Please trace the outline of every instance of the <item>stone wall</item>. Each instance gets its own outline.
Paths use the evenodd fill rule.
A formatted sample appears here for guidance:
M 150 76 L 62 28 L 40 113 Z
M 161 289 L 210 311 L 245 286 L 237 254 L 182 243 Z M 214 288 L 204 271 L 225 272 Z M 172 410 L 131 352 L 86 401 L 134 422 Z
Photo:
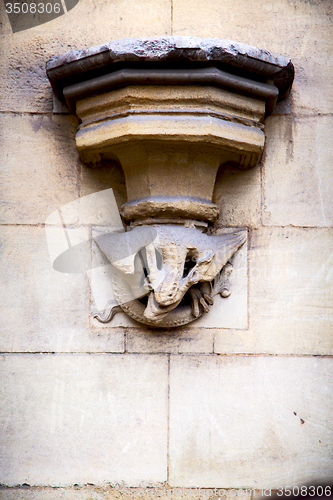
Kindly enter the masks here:
M 333 3 L 329 0 L 245 0 L 81 0 L 75 8 L 52 22 L 13 34 L 1 3 L 0 185 L 1 193 L 0 274 L 1 374 L 1 446 L 0 499 L 112 499 L 148 497 L 256 497 L 265 493 L 261 490 L 323 481 L 332 475 L 333 430 L 332 425 L 333 284 L 332 124 L 333 120 L 332 37 Z M 52 268 L 45 237 L 45 222 L 50 213 L 75 199 L 112 187 L 119 206 L 125 199 L 123 172 L 114 164 L 92 171 L 80 163 L 74 140 L 77 122 L 70 114 L 53 112 L 52 92 L 44 68 L 49 57 L 121 37 L 173 35 L 229 38 L 290 57 L 297 71 L 291 95 L 266 121 L 266 148 L 261 164 L 250 171 L 219 170 L 214 197 L 220 206 L 219 226 L 249 228 L 247 256 L 247 320 L 231 328 L 213 327 L 203 321 L 164 334 L 121 320 L 103 326 L 91 318 L 89 281 L 85 274 L 61 274 Z

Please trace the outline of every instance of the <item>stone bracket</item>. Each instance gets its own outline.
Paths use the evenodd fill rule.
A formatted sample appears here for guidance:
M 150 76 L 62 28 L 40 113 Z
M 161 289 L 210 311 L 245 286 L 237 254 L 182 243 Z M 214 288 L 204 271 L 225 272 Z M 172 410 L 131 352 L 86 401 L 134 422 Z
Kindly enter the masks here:
M 156 38 L 120 40 L 82 51 L 76 51 L 51 59 L 47 64 L 47 73 L 55 93 L 79 119 L 76 143 L 82 162 L 96 168 L 104 161 L 112 160 L 120 163 L 125 174 L 127 201 L 119 210 L 127 232 L 120 234 L 94 232 L 95 243 L 113 266 L 113 288 L 117 303 L 102 314 L 96 313 L 95 318 L 102 322 L 110 321 L 116 312 L 123 311 L 136 321 L 160 328 L 168 328 L 187 324 L 208 312 L 216 295 L 227 298 L 230 293 L 227 277 L 231 268 L 229 260 L 246 242 L 246 231 L 240 230 L 225 234 L 212 234 L 211 229 L 220 214 L 212 199 L 216 175 L 220 165 L 227 163 L 241 169 L 255 167 L 260 160 L 265 144 L 264 117 L 273 111 L 276 101 L 286 96 L 292 84 L 294 72 L 290 59 L 253 47 L 228 40 L 184 37 L 162 37 Z

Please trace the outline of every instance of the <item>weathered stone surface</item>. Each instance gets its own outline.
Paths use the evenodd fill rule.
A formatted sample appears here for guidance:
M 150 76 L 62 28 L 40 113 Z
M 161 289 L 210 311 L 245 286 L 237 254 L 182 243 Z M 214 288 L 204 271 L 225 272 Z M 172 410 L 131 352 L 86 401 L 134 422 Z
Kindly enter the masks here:
M 104 114 L 109 113 L 111 109 L 113 113 L 126 113 L 130 114 L 133 108 L 142 112 L 174 110 L 181 112 L 186 107 L 194 112 L 206 109 L 215 114 L 220 113 L 229 117 L 233 116 L 234 120 L 260 122 L 265 114 L 265 102 L 257 98 L 234 93 L 227 89 L 219 88 L 208 82 L 204 85 L 198 85 L 190 81 L 181 85 L 178 80 L 187 76 L 187 71 L 175 73 L 179 79 L 168 84 L 155 84 L 151 81 L 153 77 L 162 79 L 164 74 L 171 74 L 166 67 L 156 74 L 152 71 L 152 75 L 148 82 L 134 85 L 133 80 L 130 85 L 119 88 L 105 88 L 105 93 L 89 96 L 78 96 L 76 103 L 76 111 L 83 121 L 91 119 L 102 119 Z
M 262 339 L 265 346 L 274 339 L 277 352 L 306 353 L 332 354 L 333 344 L 333 319 L 332 308 L 333 304 L 332 285 L 332 253 L 333 231 L 325 229 L 267 229 L 254 231 L 251 247 L 250 266 L 250 311 L 252 329 L 266 337 L 266 341 Z
M 93 58 L 101 54 L 107 54 L 110 62 L 142 60 L 161 61 L 173 59 L 184 58 L 189 61 L 219 61 L 252 70 L 262 68 L 268 74 L 274 74 L 287 66 L 291 62 L 288 58 L 270 53 L 266 50 L 251 46 L 247 44 L 220 38 L 207 38 L 203 39 L 186 36 L 165 37 L 135 38 L 116 40 L 86 49 L 72 51 L 60 56 L 56 56 L 49 60 L 47 64 L 48 71 L 58 67 L 65 66 L 77 61 L 90 58 L 89 64 L 93 62 Z
M 333 225 L 333 206 L 332 202 L 333 182 L 332 173 L 333 153 L 331 145 L 333 122 L 332 116 L 324 116 L 300 118 L 276 116 L 268 118 L 266 128 L 267 140 L 264 164 L 264 200 L 263 223 L 269 225 L 327 226 Z
M 232 265 L 232 270 L 228 282 L 227 288 L 230 284 L 230 296 L 223 298 L 218 294 L 214 296 L 214 304 L 209 307 L 209 312 L 205 313 L 199 308 L 201 317 L 188 326 L 188 330 L 179 329 L 173 333 L 169 330 L 162 330 L 161 335 L 155 330 L 150 330 L 148 334 L 138 329 L 138 339 L 135 338 L 137 334 L 137 328 L 140 324 L 132 320 L 122 313 L 117 313 L 109 323 L 101 324 L 96 319 L 92 319 L 92 325 L 97 328 L 106 328 L 122 326 L 133 326 L 135 330 L 129 330 L 129 349 L 135 352 L 212 352 L 211 344 L 213 335 L 199 329 L 204 328 L 235 328 L 242 329 L 246 328 L 248 323 L 247 296 L 247 242 L 245 242 L 229 260 Z M 97 246 L 93 243 L 93 254 L 96 261 L 93 269 L 88 272 L 92 297 L 91 314 L 100 313 L 120 303 L 114 291 L 114 269 L 111 265 L 96 267 L 96 263 L 101 259 L 101 253 Z M 176 327 L 177 316 L 172 317 L 172 310 L 170 315 L 166 316 L 164 324 L 168 327 L 174 322 Z M 233 229 L 224 229 L 223 233 L 232 233 Z M 147 345 L 147 341 L 152 336 L 152 346 Z M 128 310 L 126 299 L 122 306 Z M 169 264 L 165 261 L 163 265 L 167 269 Z M 179 324 L 181 319 L 184 315 L 179 317 Z M 163 324 L 156 323 L 163 328 Z M 147 226 L 153 228 L 158 226 Z M 191 316 L 193 321 L 195 316 Z M 131 312 L 127 313 L 131 316 Z
M 80 193 L 81 197 L 107 189 L 112 188 L 117 203 L 118 209 L 127 201 L 125 181 L 124 173 L 121 166 L 114 162 L 104 162 L 102 165 L 94 169 L 87 167 L 83 164 L 81 165 L 80 188 Z
M 0 57 L 1 77 L 0 110 L 6 111 L 29 112 L 52 112 L 52 91 L 46 75 L 45 66 L 46 61 L 51 57 L 73 49 L 93 46 L 112 39 L 137 36 L 146 36 L 148 25 L 150 35 L 162 35 L 170 34 L 171 28 L 171 6 L 169 0 L 139 0 L 134 3 L 130 0 L 117 0 L 108 4 L 101 0 L 97 0 L 93 4 L 81 2 L 65 15 L 43 25 L 13 34 L 4 9 L 4 5 L 0 5 L 3 22 L 2 33 L 6 37 Z
M 1 227 L 1 240 L 0 325 L 1 332 L 0 350 L 6 352 L 38 352 L 42 351 L 61 352 L 83 351 L 122 352 L 124 348 L 123 333 L 117 330 L 105 334 L 99 330 L 89 333 L 89 293 L 88 278 L 84 273 L 70 274 L 59 272 L 53 269 L 46 239 L 45 228 L 17 226 L 15 227 Z M 87 230 L 73 229 L 67 233 L 73 245 L 87 239 Z M 57 252 L 57 247 L 53 245 L 53 251 Z
M 294 485 L 327 478 L 333 474 L 331 455 L 333 442 L 331 425 L 333 364 L 331 358 L 285 357 L 243 357 L 239 356 L 215 357 L 202 356 L 198 357 L 172 356 L 170 372 L 170 486 L 227 487 L 272 488 L 287 485 Z
M 289 59 L 239 42 L 217 38 L 165 37 L 134 38 L 115 40 L 95 47 L 73 51 L 51 58 L 46 65 L 47 74 L 56 95 L 61 100 L 67 103 L 69 109 L 74 113 L 76 106 L 80 117 L 80 100 L 116 87 L 137 84 L 167 84 L 176 85 L 209 84 L 230 89 L 265 101 L 267 114 L 272 112 L 278 96 L 285 97 L 289 91 L 294 78 L 294 67 Z M 164 63 L 170 65 L 160 69 L 147 66 L 147 62 Z M 179 60 L 191 64 L 191 69 L 179 69 Z M 218 67 L 206 67 L 208 62 Z M 133 67 L 133 62 L 142 64 Z M 224 70 L 219 69 L 222 63 Z M 77 101 L 79 106 L 74 105 Z
M 302 354 L 333 354 L 333 318 L 332 271 L 333 267 L 332 254 L 333 232 L 329 229 L 264 228 L 253 232 L 249 254 L 250 258 L 249 309 L 250 323 L 248 331 L 222 330 L 215 335 L 215 352 L 222 353 L 236 352 L 241 353 Z
M 70 116 L 63 117 L 58 115 L 53 117 L 40 115 L 23 116 L 11 114 L 0 114 L 0 142 L 1 212 L 0 219 L 2 223 L 11 224 L 43 224 L 52 211 L 78 197 L 78 175 L 79 161 L 75 143 L 75 136 L 76 120 Z M 71 222 L 75 223 L 78 219 L 78 214 L 73 212 Z
M 128 329 L 126 335 L 126 351 L 134 353 L 174 353 L 172 354 L 185 353 L 191 354 L 200 353 L 213 353 L 213 342 L 215 330 L 202 328 L 198 329 L 194 327 L 196 323 L 193 323 L 191 327 L 161 330 L 159 331 L 151 329 Z
M 76 484 L 122 482 L 135 486 L 145 483 L 162 482 L 166 480 L 167 460 L 167 360 L 165 356 L 71 355 L 9 355 L 1 357 L 1 371 L 3 375 L 1 414 L 1 419 L 5 424 L 1 439 L 1 453 L 3 461 L 1 482 L 8 485 L 27 484 L 33 485 L 66 486 Z
M 71 356 L 48 356 L 41 369 L 38 358 L 19 366 L 27 356 L 9 356 L 10 364 L 3 379 L 7 388 L 10 382 L 13 396 L 0 405 L 5 416 L 6 471 L 21 473 L 20 482 L 31 480 L 24 473 L 30 465 L 38 481 L 45 483 L 46 467 L 58 485 L 63 477 L 76 484 L 86 472 L 107 470 L 107 477 L 138 471 L 138 482 L 143 481 L 166 446 L 165 412 L 139 411 L 142 388 L 155 386 L 146 400 L 160 397 L 167 385 L 159 367 L 151 369 L 151 356 L 141 356 L 139 352 L 211 353 L 214 345 L 216 353 L 287 354 L 287 358 L 248 356 L 177 356 L 171 367 L 172 376 L 170 469 L 174 484 L 215 483 L 233 481 L 238 472 L 243 486 L 247 475 L 268 485 L 305 481 L 322 473 L 331 476 L 332 445 L 329 441 L 332 391 L 325 390 L 332 379 L 330 361 L 316 355 L 333 353 L 331 260 L 332 239 L 327 229 L 267 228 L 254 231 L 250 255 L 251 267 L 249 329 L 223 328 L 190 328 L 159 335 L 142 328 L 113 327 L 89 321 L 89 298 L 86 278 L 52 271 L 42 228 L 2 228 L 1 233 L 1 339 L 0 351 L 123 351 L 125 330 L 128 350 L 135 353 L 135 368 L 115 366 L 111 376 L 108 362 L 121 356 L 76 356 L 68 370 L 65 365 Z M 330 144 L 331 116 L 308 117 L 333 113 L 332 60 L 332 0 L 261 0 L 224 0 L 219 2 L 191 0 L 122 0 L 81 2 L 67 15 L 40 27 L 13 35 L 1 1 L 0 110 L 5 111 L 1 123 L 6 145 L 0 160 L 2 221 L 9 223 L 40 224 L 55 209 L 82 196 L 112 187 L 119 207 L 127 201 L 120 167 L 89 169 L 76 163 L 78 157 L 73 140 L 76 124 L 39 116 L 13 116 L 6 112 L 52 112 L 52 91 L 45 72 L 45 61 L 54 55 L 124 37 L 171 34 L 230 38 L 291 57 L 297 72 L 290 100 L 279 103 L 274 113 L 291 115 L 289 122 L 280 116 L 267 119 L 267 151 L 262 179 L 263 223 L 273 225 L 325 226 L 332 223 L 329 169 L 333 161 L 326 144 Z M 260 168 L 246 172 L 224 170 L 219 176 L 215 192 L 220 211 L 219 225 L 259 227 L 260 223 Z M 86 500 L 125 499 L 99 488 L 69 489 L 50 488 L 30 489 L 0 490 L 3 500 Z M 133 466 L 123 461 L 122 442 L 134 441 Z M 160 482 L 166 479 L 166 460 L 156 476 Z M 146 459 L 147 442 L 157 451 Z M 27 121 L 35 126 L 42 118 L 42 125 L 36 133 Z M 285 167 L 286 148 L 293 156 Z M 286 147 L 292 136 L 295 148 Z M 161 356 L 164 375 L 166 356 Z M 307 354 L 303 359 L 288 355 Z M 171 499 L 162 493 L 159 500 Z M 201 491 L 199 499 L 208 498 Z
M 218 498 L 225 500 L 239 499 L 250 500 L 252 491 L 259 500 L 262 494 L 261 490 L 256 491 L 248 489 L 223 489 L 175 488 L 171 488 L 163 484 L 152 487 L 135 488 L 121 487 L 110 487 L 106 486 L 98 487 L 93 486 L 65 488 L 38 488 L 34 487 L 12 488 L 0 488 L 0 496 L 1 500 L 123 500 L 127 498 L 131 500 L 158 500 L 170 500 L 170 498 L 179 499 L 189 498 L 192 500 L 198 500 L 207 499 L 214 500 Z
M 213 197 L 213 201 L 218 205 L 220 213 L 219 218 L 216 223 L 219 226 L 240 226 L 257 227 L 260 223 L 261 200 L 260 171 L 260 165 L 253 169 L 245 170 L 238 170 L 235 166 L 226 164 L 219 169 L 216 180 Z
M 222 2 L 193 0 L 190 10 L 186 1 L 182 0 L 173 0 L 173 35 L 188 35 L 204 37 L 220 37 L 222 32 L 224 37 L 240 41 L 284 55 L 291 59 L 295 67 L 295 80 L 292 92 L 292 109 L 301 113 L 330 113 L 333 109 L 333 85 L 331 77 L 331 71 L 333 59 L 333 40 L 331 34 L 331 27 L 333 11 L 333 6 L 330 0 L 326 0 L 319 2 L 292 0 L 284 0 L 273 3 L 269 0 L 263 0 L 259 8 L 257 0 L 227 0 Z
M 91 325 L 98 330 L 102 331 L 111 327 L 110 333 L 116 327 L 132 327 L 136 328 L 140 325 L 123 312 L 118 312 L 109 323 L 102 323 L 93 317 L 96 313 L 100 315 L 106 310 L 118 305 L 114 292 L 112 283 L 114 276 L 114 271 L 111 264 L 90 269 L 88 272 L 89 283 L 91 292 L 91 306 L 90 310 L 91 318 Z M 94 259 L 100 257 L 100 251 L 98 256 L 94 253 L 98 250 L 95 244 L 93 244 Z

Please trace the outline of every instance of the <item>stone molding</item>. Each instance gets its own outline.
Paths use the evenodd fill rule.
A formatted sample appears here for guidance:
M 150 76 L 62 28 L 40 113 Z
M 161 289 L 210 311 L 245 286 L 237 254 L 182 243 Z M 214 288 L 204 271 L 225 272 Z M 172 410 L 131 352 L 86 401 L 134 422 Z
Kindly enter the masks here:
M 204 39 L 185 36 L 166 37 L 133 38 L 114 40 L 96 47 L 80 50 L 72 51 L 64 55 L 51 58 L 47 64 L 47 72 L 53 88 L 57 94 L 61 96 L 63 88 L 74 83 L 82 82 L 100 75 L 110 73 L 110 65 L 114 68 L 115 64 L 133 63 L 138 62 L 142 65 L 161 62 L 165 68 L 167 63 L 179 64 L 182 69 L 186 63 L 194 63 L 195 65 L 217 63 L 222 64 L 229 68 L 240 69 L 242 73 L 251 73 L 258 76 L 258 81 L 262 81 L 263 77 L 273 81 L 281 97 L 288 92 L 292 84 L 294 75 L 294 69 L 290 59 L 252 46 L 225 39 L 213 38 Z

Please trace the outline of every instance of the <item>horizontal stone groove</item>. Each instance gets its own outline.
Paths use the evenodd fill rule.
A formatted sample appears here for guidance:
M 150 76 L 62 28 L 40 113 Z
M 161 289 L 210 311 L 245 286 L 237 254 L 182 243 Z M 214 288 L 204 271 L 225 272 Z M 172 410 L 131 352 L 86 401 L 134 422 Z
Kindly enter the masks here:
M 257 127 L 263 130 L 264 126 L 262 124 L 249 119 L 243 118 L 220 112 L 214 111 L 208 107 L 206 108 L 196 108 L 188 109 L 184 108 L 172 109 L 165 108 L 145 109 L 144 108 L 127 110 L 110 114 L 106 114 L 101 117 L 83 121 L 80 126 L 81 131 L 85 126 L 89 126 L 93 124 L 100 124 L 107 120 L 114 120 L 120 118 L 136 115 L 174 115 L 178 117 L 183 115 L 200 116 L 210 116 L 224 120 L 242 124 L 244 125 Z
M 191 84 L 209 84 L 233 89 L 236 91 L 267 99 L 267 115 L 273 111 L 278 94 L 278 89 L 272 85 L 260 82 L 250 80 L 246 78 L 230 74 L 216 68 L 199 68 L 201 69 L 177 70 L 164 70 L 124 69 L 66 87 L 62 91 L 70 111 L 75 112 L 75 99 L 81 98 L 104 91 L 106 88 L 111 89 L 116 87 L 137 84 L 155 85 L 162 84 L 193 85 Z

